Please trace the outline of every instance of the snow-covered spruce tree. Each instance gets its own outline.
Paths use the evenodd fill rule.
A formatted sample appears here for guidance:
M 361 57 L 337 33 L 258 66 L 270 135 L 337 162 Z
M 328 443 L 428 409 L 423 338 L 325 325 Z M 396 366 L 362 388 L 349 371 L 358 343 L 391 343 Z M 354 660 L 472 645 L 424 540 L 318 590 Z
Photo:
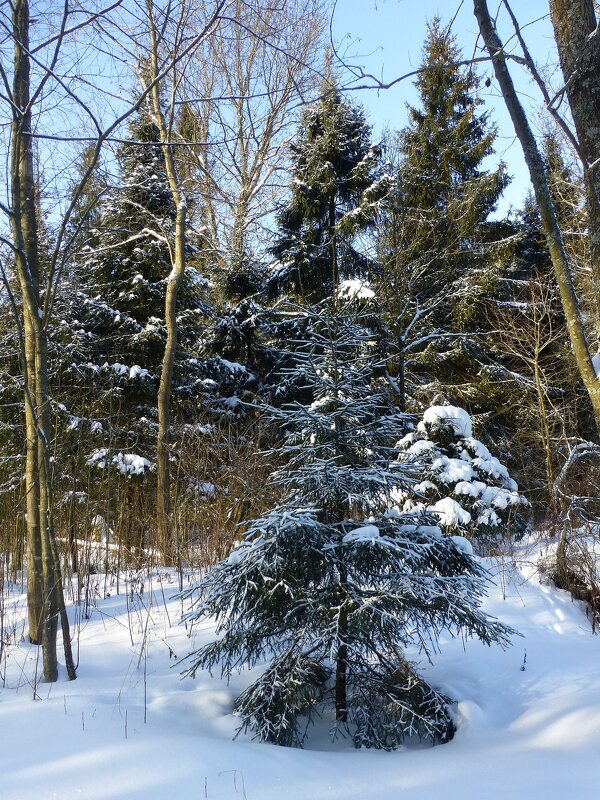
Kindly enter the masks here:
M 110 514 L 112 528 L 116 517 L 129 517 L 118 526 L 129 538 L 139 540 L 144 537 L 130 534 L 143 517 L 145 525 L 151 518 L 151 508 L 136 508 L 143 484 L 153 480 L 157 433 L 157 394 L 166 336 L 163 319 L 167 278 L 171 269 L 170 252 L 174 234 L 175 209 L 169 188 L 157 129 L 144 108 L 129 124 L 129 139 L 117 149 L 118 182 L 106 190 L 95 209 L 94 224 L 69 266 L 69 281 L 57 300 L 56 322 L 49 334 L 56 354 L 51 379 L 63 455 L 56 461 L 67 466 L 68 479 L 56 481 L 58 510 L 65 500 L 68 519 L 73 496 L 76 504 L 90 499 L 90 514 Z M 196 422 L 200 408 L 199 396 L 205 389 L 197 342 L 205 307 L 205 285 L 199 273 L 192 267 L 186 271 L 185 285 L 179 299 L 180 346 L 175 371 L 174 417 L 177 421 Z
M 370 281 L 379 266 L 364 246 L 364 239 L 372 229 L 392 181 L 382 170 L 380 146 L 371 142 L 371 130 L 360 108 L 343 99 L 331 75 L 323 84 L 321 99 L 305 109 L 296 138 L 291 146 L 291 178 L 287 202 L 278 211 L 279 234 L 271 251 L 279 263 L 269 279 L 267 289 L 271 294 L 291 296 L 306 306 L 329 297 L 346 281 Z M 307 317 L 301 320 L 284 312 L 274 316 L 270 332 L 273 351 L 279 351 L 279 362 L 292 366 L 294 353 L 285 354 L 289 341 L 301 339 L 309 335 Z M 294 371 L 290 370 L 275 383 L 270 378 L 273 399 L 278 402 L 288 397 L 305 396 L 294 381 Z
M 164 307 L 167 278 L 171 269 L 170 248 L 173 238 L 175 210 L 168 184 L 158 132 L 145 110 L 130 124 L 131 141 L 122 145 L 117 153 L 121 184 L 109 190 L 98 205 L 96 223 L 86 244 L 77 258 L 75 269 L 79 291 L 70 298 L 70 307 L 65 310 L 70 330 L 65 331 L 64 346 L 71 356 L 62 377 L 63 386 L 70 381 L 93 387 L 86 397 L 86 406 L 94 409 L 107 434 L 109 427 L 114 446 L 128 447 L 131 440 L 147 441 L 150 431 L 139 425 L 139 418 L 154 419 L 158 380 L 165 344 Z M 181 353 L 176 370 L 177 395 L 180 402 L 192 394 L 189 384 L 199 377 L 189 359 L 200 330 L 201 315 L 204 311 L 202 279 L 191 267 L 179 303 Z M 77 415 L 84 417 L 84 408 Z
M 424 467 L 423 480 L 412 488 L 412 494 L 400 491 L 399 498 L 403 512 L 424 511 L 435 515 L 445 535 L 463 535 L 488 547 L 498 543 L 502 539 L 517 539 L 524 533 L 528 525 L 529 505 L 525 497 L 519 494 L 516 482 L 510 477 L 507 468 L 478 440 L 473 438 L 471 418 L 463 409 L 451 406 L 431 406 L 425 412 L 415 431 L 409 433 L 398 442 L 401 462 L 406 463 L 416 460 Z M 414 491 L 422 497 L 416 497 Z
M 324 85 L 322 98 L 304 112 L 297 138 L 291 145 L 292 179 L 288 201 L 278 213 L 279 237 L 271 250 L 281 264 L 271 281 L 278 290 L 292 293 L 306 302 L 315 302 L 329 297 L 341 280 L 367 275 L 374 264 L 356 245 L 357 236 L 373 226 L 382 201 L 391 186 L 391 178 L 381 172 L 380 147 L 371 142 L 371 130 L 361 109 L 344 100 L 334 85 L 327 81 Z
M 334 733 L 341 728 L 349 732 L 356 746 L 393 749 L 410 735 L 434 742 L 448 741 L 453 732 L 447 699 L 426 683 L 403 652 L 408 646 L 427 656 L 436 649 L 438 636 L 443 629 L 506 645 L 510 630 L 480 611 L 487 575 L 468 550 L 442 534 L 430 515 L 389 511 L 393 490 L 410 491 L 415 466 L 396 462 L 389 442 L 405 424 L 373 377 L 373 335 L 357 314 L 338 298 L 333 308 L 328 301 L 305 312 L 311 320 L 310 337 L 295 344 L 296 367 L 313 401 L 265 410 L 272 423 L 280 426 L 283 438 L 278 454 L 285 464 L 271 476 L 282 492 L 281 503 L 265 515 L 246 524 L 244 539 L 185 596 L 196 600 L 186 618 L 191 624 L 211 616 L 217 618 L 219 638 L 190 655 L 187 674 L 217 667 L 228 677 L 234 670 L 266 661 L 266 671 L 235 700 L 234 710 L 241 718 L 241 729 L 253 731 L 258 738 L 283 745 L 301 746 L 313 715 L 335 708 Z

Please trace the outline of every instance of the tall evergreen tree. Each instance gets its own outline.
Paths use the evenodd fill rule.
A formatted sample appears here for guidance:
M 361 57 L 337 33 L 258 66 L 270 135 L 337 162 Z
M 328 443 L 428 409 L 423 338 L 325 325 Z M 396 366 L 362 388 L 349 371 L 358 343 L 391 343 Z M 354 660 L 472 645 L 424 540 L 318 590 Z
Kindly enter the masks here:
M 486 243 L 499 238 L 499 231 L 488 219 L 508 181 L 503 166 L 489 172 L 483 166 L 483 160 L 493 152 L 494 132 L 487 115 L 478 110 L 478 79 L 471 66 L 460 66 L 461 54 L 454 38 L 436 17 L 429 25 L 423 50 L 422 69 L 416 81 L 420 107 L 409 107 L 409 125 L 399 135 L 396 143 L 399 163 L 396 184 L 384 216 L 379 242 L 380 256 L 385 266 L 383 281 L 389 315 L 400 355 L 397 371 L 403 372 L 402 351 L 411 371 L 422 374 L 417 383 L 433 384 L 424 394 L 431 393 L 436 383 L 452 383 L 461 373 L 461 384 L 469 371 L 473 377 L 478 371 L 477 358 L 486 360 L 474 345 L 476 341 L 461 334 L 476 331 L 479 326 L 477 296 L 493 277 L 489 268 L 490 248 Z
M 57 302 L 56 325 L 52 331 L 52 345 L 57 349 L 53 379 L 56 410 L 70 475 L 63 491 L 81 498 L 88 495 L 104 505 L 103 482 L 88 482 L 88 469 L 123 476 L 129 484 L 142 482 L 154 469 L 156 449 L 156 402 L 166 334 L 163 320 L 166 284 L 171 267 L 170 250 L 173 240 L 175 211 L 168 185 L 158 132 L 144 109 L 130 124 L 129 140 L 118 149 L 119 183 L 106 190 L 96 208 L 94 225 L 70 268 L 71 280 Z M 198 359 L 198 338 L 205 309 L 203 279 L 195 269 L 188 269 L 179 303 L 180 347 L 175 373 L 175 418 L 192 422 L 199 418 L 202 392 L 212 393 L 212 387 L 205 385 L 204 365 Z M 139 492 L 124 489 L 134 522 L 142 516 L 133 503 Z
M 358 283 L 371 280 L 379 267 L 365 243 L 373 228 L 392 181 L 383 171 L 380 146 L 371 142 L 371 132 L 361 109 L 345 100 L 330 75 L 323 85 L 321 99 L 304 111 L 296 139 L 291 146 L 291 179 L 287 203 L 278 212 L 279 233 L 271 252 L 279 262 L 269 280 L 267 289 L 271 294 L 284 293 L 307 308 L 313 303 L 332 296 L 345 287 L 351 294 Z M 307 314 L 302 320 L 285 312 L 273 320 L 272 335 L 275 348 L 280 350 L 279 363 L 292 364 L 295 355 L 287 350 L 289 341 L 304 340 L 309 326 Z M 294 370 L 290 370 L 273 386 L 273 395 L 279 401 L 295 397 L 307 399 L 306 388 L 295 383 Z
M 471 66 L 457 66 L 462 56 L 454 38 L 436 17 L 429 26 L 423 52 L 422 70 L 415 81 L 422 107 L 409 109 L 409 125 L 400 135 L 400 147 L 403 157 L 398 177 L 403 229 L 403 258 L 407 264 L 411 280 L 411 290 L 426 299 L 439 296 L 442 291 L 448 294 L 455 325 L 460 325 L 461 301 L 472 294 L 472 281 L 477 282 L 477 273 L 484 263 L 483 245 L 487 237 L 485 225 L 508 181 L 503 166 L 488 172 L 483 166 L 484 159 L 492 153 L 495 135 L 487 114 L 478 112 L 478 79 Z
M 70 360 L 62 377 L 93 386 L 93 394 L 85 397 L 105 423 L 110 427 L 108 407 L 120 406 L 124 437 L 118 436 L 114 446 L 125 447 L 140 434 L 131 435 L 141 415 L 153 419 L 157 381 L 165 343 L 164 316 L 165 281 L 170 271 L 169 248 L 171 244 L 175 212 L 167 184 L 158 131 L 143 111 L 130 125 L 131 143 L 123 144 L 117 154 L 122 184 L 109 190 L 99 204 L 95 226 L 78 259 L 76 270 L 79 291 L 70 298 L 71 308 L 67 311 L 74 325 L 73 336 L 68 335 L 65 344 L 70 352 Z M 183 345 L 179 378 L 182 390 L 189 379 L 189 355 L 186 351 L 198 335 L 200 316 L 203 310 L 201 277 L 191 269 L 180 305 L 181 336 Z
M 337 88 L 328 81 L 324 86 L 322 98 L 307 109 L 303 115 L 298 136 L 292 145 L 292 180 L 289 199 L 278 215 L 280 235 L 272 250 L 281 265 L 274 278 L 278 287 L 312 303 L 331 295 L 335 287 L 344 279 L 368 275 L 374 264 L 357 245 L 357 236 L 373 227 L 382 199 L 390 188 L 390 178 L 381 172 L 380 147 L 371 143 L 371 132 L 361 109 L 345 100 Z

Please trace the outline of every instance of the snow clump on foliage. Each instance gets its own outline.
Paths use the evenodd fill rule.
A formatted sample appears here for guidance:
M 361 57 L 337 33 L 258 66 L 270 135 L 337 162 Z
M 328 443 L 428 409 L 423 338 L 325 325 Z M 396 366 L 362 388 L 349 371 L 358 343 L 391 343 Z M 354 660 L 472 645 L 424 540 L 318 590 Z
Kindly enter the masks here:
M 143 475 L 155 469 L 155 465 L 144 457 L 133 453 L 126 453 L 120 452 L 116 453 L 111 456 L 107 448 L 102 448 L 94 450 L 87 460 L 87 464 L 102 469 L 112 466 L 123 476 L 136 476 Z
M 416 429 L 405 436 L 397 443 L 400 462 L 418 462 L 423 465 L 422 480 L 414 488 L 420 498 L 405 492 L 398 493 L 396 499 L 404 512 L 426 511 L 434 514 L 445 534 L 459 534 L 491 544 L 506 536 L 520 537 L 527 528 L 529 504 L 525 497 L 519 494 L 517 483 L 511 478 L 505 465 L 492 455 L 486 446 L 472 436 L 472 420 L 464 409 L 452 406 L 433 406 L 426 410 Z
M 422 421 L 419 424 L 418 430 L 424 433 L 427 432 L 428 427 L 450 426 L 456 434 L 465 437 L 472 437 L 472 425 L 470 416 L 464 409 L 452 406 L 432 406 L 424 412 Z

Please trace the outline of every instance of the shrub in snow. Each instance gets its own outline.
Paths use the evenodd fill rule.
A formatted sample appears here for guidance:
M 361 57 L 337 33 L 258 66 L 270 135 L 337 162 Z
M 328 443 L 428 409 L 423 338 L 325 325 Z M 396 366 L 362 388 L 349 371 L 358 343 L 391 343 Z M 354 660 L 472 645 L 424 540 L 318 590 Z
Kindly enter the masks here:
M 216 616 L 219 638 L 190 655 L 189 675 L 200 669 L 219 667 L 228 677 L 233 670 L 267 661 L 266 670 L 235 700 L 235 711 L 241 718 L 241 728 L 253 731 L 258 738 L 284 745 L 301 745 L 312 716 L 327 705 L 335 707 L 335 730 L 346 728 L 357 747 L 397 748 L 408 735 L 435 742 L 446 741 L 453 733 L 447 698 L 428 685 L 405 658 L 404 647 L 413 646 L 426 655 L 435 650 L 441 629 L 477 637 L 486 643 L 507 641 L 508 629 L 484 614 L 479 607 L 488 576 L 463 542 L 444 537 L 426 514 L 389 511 L 392 490 L 410 491 L 413 466 L 391 460 L 387 433 L 403 422 L 374 380 L 373 335 L 347 307 L 338 304 L 334 313 L 322 306 L 312 311 L 311 339 L 298 346 L 297 365 L 312 401 L 268 409 L 272 420 L 280 425 L 285 437 L 280 452 L 287 463 L 271 477 L 284 494 L 280 506 L 248 524 L 244 538 L 224 560 L 183 596 L 197 598 L 195 607 L 186 615 L 189 623 Z
M 433 513 L 443 531 L 448 535 L 457 534 L 491 543 L 506 536 L 517 538 L 523 534 L 527 527 L 529 505 L 525 497 L 519 494 L 517 485 L 501 462 L 493 456 L 485 445 L 473 437 L 471 418 L 463 409 L 452 406 L 433 406 L 426 410 L 415 431 L 409 433 L 399 441 L 400 459 L 404 463 L 416 461 L 423 467 L 422 481 L 413 488 L 420 497 L 404 492 L 397 495 L 404 512 L 424 511 Z

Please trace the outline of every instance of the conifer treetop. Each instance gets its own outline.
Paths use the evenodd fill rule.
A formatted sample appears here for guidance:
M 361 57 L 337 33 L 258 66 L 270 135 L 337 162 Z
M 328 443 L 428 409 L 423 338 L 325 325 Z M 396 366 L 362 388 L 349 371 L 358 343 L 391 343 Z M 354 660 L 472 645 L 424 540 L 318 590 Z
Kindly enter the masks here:
M 372 266 L 370 258 L 357 247 L 357 236 L 372 229 L 383 200 L 390 188 L 393 179 L 384 173 L 381 164 L 381 147 L 371 142 L 371 130 L 361 109 L 343 98 L 334 84 L 326 83 L 320 100 L 307 108 L 303 114 L 297 138 L 291 145 L 292 173 L 289 198 L 278 214 L 279 238 L 271 249 L 280 264 L 273 279 L 279 287 L 311 302 L 329 297 L 341 280 L 364 277 Z

